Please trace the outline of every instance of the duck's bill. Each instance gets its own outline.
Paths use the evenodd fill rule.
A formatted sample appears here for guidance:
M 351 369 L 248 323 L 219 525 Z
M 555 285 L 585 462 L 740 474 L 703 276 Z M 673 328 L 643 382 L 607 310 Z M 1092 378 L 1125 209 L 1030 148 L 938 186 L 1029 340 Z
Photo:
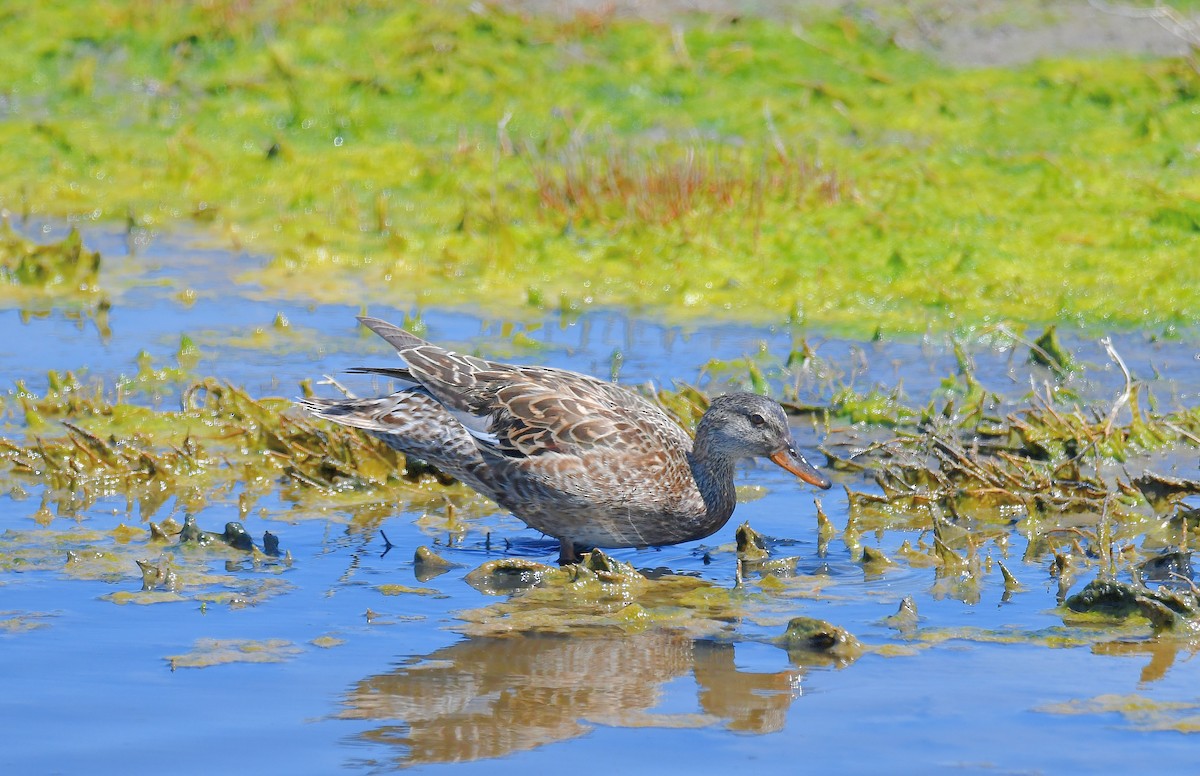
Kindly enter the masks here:
M 822 489 L 828 489 L 832 486 L 830 480 L 824 476 L 814 467 L 797 451 L 793 447 L 788 447 L 769 456 L 770 460 L 807 483 Z

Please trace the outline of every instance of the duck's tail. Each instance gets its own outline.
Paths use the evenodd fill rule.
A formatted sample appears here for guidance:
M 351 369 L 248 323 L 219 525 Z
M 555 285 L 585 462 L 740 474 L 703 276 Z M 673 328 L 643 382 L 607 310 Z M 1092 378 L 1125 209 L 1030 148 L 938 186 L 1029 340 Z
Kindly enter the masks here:
M 426 341 L 407 331 L 383 320 L 366 316 L 360 316 L 356 319 L 363 325 L 370 329 L 394 347 L 397 351 L 430 344 Z
M 378 398 L 331 399 L 312 397 L 301 398 L 297 401 L 303 409 L 312 415 L 343 425 L 370 431 L 391 434 L 397 433 L 397 419 L 393 414 L 396 409 L 395 396 L 377 397 Z

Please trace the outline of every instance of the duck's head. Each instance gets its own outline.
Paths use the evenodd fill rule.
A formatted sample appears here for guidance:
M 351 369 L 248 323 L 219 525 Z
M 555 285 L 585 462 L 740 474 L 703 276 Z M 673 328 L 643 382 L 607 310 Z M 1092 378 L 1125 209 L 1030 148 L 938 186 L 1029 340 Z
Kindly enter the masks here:
M 697 444 L 703 441 L 710 451 L 717 451 L 732 458 L 765 457 L 809 484 L 824 489 L 831 488 L 831 482 L 813 466 L 796 450 L 784 409 L 772 399 L 750 393 L 734 393 L 721 396 L 713 400 L 697 427 Z

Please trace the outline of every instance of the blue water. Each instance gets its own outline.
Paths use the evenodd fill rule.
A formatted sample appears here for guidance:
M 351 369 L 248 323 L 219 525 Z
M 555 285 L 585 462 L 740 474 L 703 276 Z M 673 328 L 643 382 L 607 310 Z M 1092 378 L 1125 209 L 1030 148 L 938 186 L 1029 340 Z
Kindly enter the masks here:
M 1142 730 L 1116 713 L 1053 714 L 1045 706 L 1113 694 L 1200 705 L 1200 641 L 1152 641 L 1148 632 L 1122 636 L 1127 648 L 949 640 L 927 646 L 883 624 L 905 595 L 915 598 L 927 634 L 946 629 L 1013 629 L 1027 634 L 1061 626 L 1046 557 L 1023 563 L 1024 540 L 1013 533 L 1007 562 L 1026 587 L 1005 603 L 998 567 L 987 574 L 974 605 L 937 592 L 935 570 L 898 565 L 869 579 L 840 539 L 848 508 L 841 486 L 819 497 L 840 532 L 818 558 L 814 494 L 770 464 L 746 467 L 741 483 L 766 488 L 765 497 L 742 504 L 728 527 L 704 542 L 612 554 L 637 566 L 695 574 L 729 589 L 736 581 L 732 528 L 745 519 L 799 558 L 799 572 L 824 579 L 817 595 L 767 597 L 727 634 L 697 638 L 671 631 L 499 639 L 463 635 L 460 613 L 497 602 L 464 582 L 467 570 L 503 552 L 551 563 L 558 548 L 507 515 L 484 508 L 454 545 L 438 515 L 392 507 L 380 524 L 350 508 L 316 512 L 270 496 L 257 503 L 245 523 L 255 537 L 270 529 L 294 558 L 291 568 L 237 565 L 230 575 L 246 585 L 282 579 L 288 588 L 245 608 L 197 601 L 121 606 L 105 597 L 140 590 L 141 576 L 132 562 L 103 579 L 80 579 L 52 558 L 29 569 L 0 567 L 0 621 L 22 613 L 45 627 L 0 635 L 0 770 L 6 773 L 124 773 L 134 768 L 164 768 L 174 773 L 388 771 L 396 769 L 487 773 L 572 768 L 651 772 L 713 772 L 730 768 L 829 769 L 839 773 L 1060 772 L 1123 773 L 1148 767 L 1166 773 L 1194 771 L 1196 744 L 1187 733 Z M 194 373 L 224 377 L 258 395 L 296 395 L 300 381 L 361 364 L 390 364 L 387 347 L 355 329 L 356 307 L 268 299 L 236 278 L 262 258 L 205 248 L 194 238 L 160 236 L 128 257 L 123 236 L 94 230 L 84 236 L 103 253 L 113 300 L 107 339 L 91 324 L 58 311 L 24 320 L 17 310 L 0 310 L 0 371 L 41 391 L 47 370 L 79 370 L 109 380 L 135 372 L 138 351 L 169 367 L 185 333 L 203 350 Z M 864 389 L 898 384 L 921 401 L 956 370 L 953 353 L 941 337 L 871 344 L 794 331 L 731 325 L 670 325 L 616 311 L 595 311 L 568 323 L 549 316 L 529 333 L 545 347 L 522 349 L 513 357 L 607 375 L 618 350 L 624 383 L 703 381 L 702 364 L 757 353 L 761 341 L 783 356 L 799 336 L 807 336 L 842 379 Z M 1136 376 L 1150 379 L 1162 407 L 1195 406 L 1200 389 L 1195 338 L 1163 343 L 1132 332 L 1114 339 Z M 844 668 L 793 659 L 769 640 L 797 615 L 823 618 L 850 631 L 869 647 L 902 649 L 891 657 L 872 650 Z M 393 320 L 420 313 L 429 339 L 486 354 L 514 355 L 500 324 L 460 310 L 370 308 L 370 314 Z M 202 639 L 284 639 L 298 650 L 280 664 L 237 663 L 172 671 L 168 656 L 186 654 Z M 976 344 L 972 350 L 983 384 L 1017 398 L 1042 376 L 1012 350 Z M 1098 402 L 1112 400 L 1124 382 L 1093 337 L 1068 332 L 1064 338 L 1092 364 L 1073 387 Z M 49 527 L 78 537 L 76 550 L 112 545 L 85 532 L 140 522 L 111 497 Z M 32 487 L 27 498 L 0 496 L 0 531 L 34 531 L 40 493 Z M 419 544 L 433 545 L 459 567 L 426 582 L 416 580 L 410 558 Z M 240 347 L 230 341 L 270 324 L 282 312 L 292 326 L 270 351 Z M 213 531 L 238 516 L 236 494 L 216 494 L 196 518 Z M 862 540 L 891 554 L 908 535 L 895 531 Z M 825 430 L 799 421 L 796 438 L 811 453 Z M 393 582 L 437 593 L 383 596 L 377 586 Z M 838 473 L 836 485 L 870 489 L 869 475 Z M 1176 474 L 1196 476 L 1195 454 L 1171 460 Z M 225 574 L 225 555 L 196 560 L 215 574 Z M 804 387 L 815 401 L 833 384 L 816 378 Z M 194 305 L 180 306 L 175 295 L 188 286 L 199 293 Z M 343 379 L 361 393 L 370 390 L 369 378 Z M 311 642 L 328 635 L 342 642 L 326 649 Z M 12 417 L 4 434 L 23 433 Z M 1200 714 L 1183 708 L 1169 720 Z M 381 529 L 395 546 L 385 554 Z

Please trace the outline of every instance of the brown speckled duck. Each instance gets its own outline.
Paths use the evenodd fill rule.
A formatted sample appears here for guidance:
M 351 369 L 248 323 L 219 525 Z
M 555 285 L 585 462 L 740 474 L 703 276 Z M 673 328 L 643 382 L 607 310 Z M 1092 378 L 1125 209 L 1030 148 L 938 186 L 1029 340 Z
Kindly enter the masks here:
M 395 348 L 408 368 L 361 368 L 353 371 L 383 375 L 400 381 L 403 389 L 384 397 L 361 399 L 307 399 L 302 402 L 309 412 L 338 423 L 367 430 L 400 451 L 426 461 L 497 502 L 533 528 L 560 540 L 563 560 L 573 558 L 577 547 L 642 547 L 674 544 L 709 536 L 727 523 L 737 503 L 733 476 L 738 459 L 764 456 L 809 484 L 825 489 L 831 484 L 795 449 L 784 411 L 775 401 L 752 393 L 735 393 L 716 398 L 699 421 L 694 439 L 655 404 L 621 386 L 578 373 L 547 367 L 510 365 L 452 352 L 379 319 L 358 319 Z

